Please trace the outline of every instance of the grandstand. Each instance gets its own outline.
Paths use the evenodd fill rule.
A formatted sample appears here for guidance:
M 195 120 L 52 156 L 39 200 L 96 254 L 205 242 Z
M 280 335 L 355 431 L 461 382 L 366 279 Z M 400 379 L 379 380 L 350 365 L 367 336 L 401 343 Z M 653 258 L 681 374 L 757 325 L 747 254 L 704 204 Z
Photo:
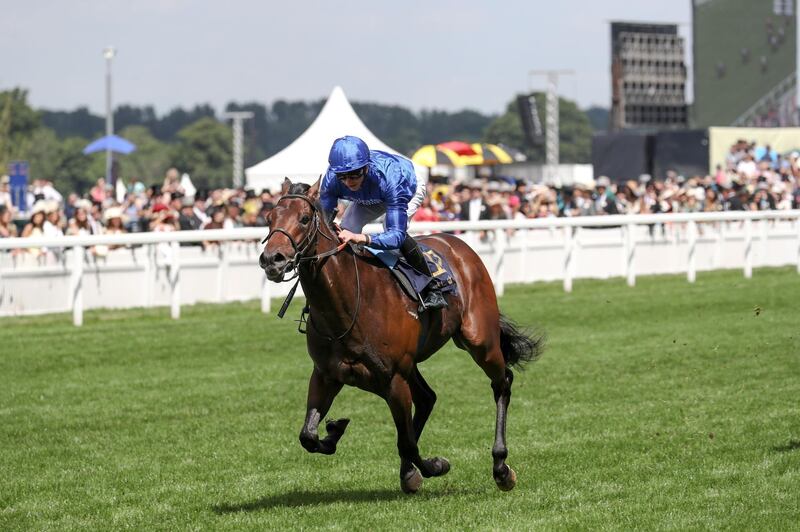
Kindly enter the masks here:
M 721 126 L 797 126 L 796 91 L 796 0 L 693 0 L 694 105 L 693 116 L 695 125 L 700 127 Z

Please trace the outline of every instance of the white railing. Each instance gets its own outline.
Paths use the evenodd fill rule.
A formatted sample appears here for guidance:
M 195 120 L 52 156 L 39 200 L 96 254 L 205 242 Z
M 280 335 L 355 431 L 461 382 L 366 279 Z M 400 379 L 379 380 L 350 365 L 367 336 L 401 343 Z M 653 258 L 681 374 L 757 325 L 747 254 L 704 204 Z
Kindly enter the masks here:
M 643 273 L 685 270 L 688 282 L 696 282 L 698 244 L 703 244 L 707 255 L 704 269 L 742 266 L 746 278 L 752 277 L 756 239 L 760 240 L 760 265 L 796 263 L 800 274 L 800 210 L 784 211 L 734 212 L 657 215 L 632 215 L 467 222 L 431 222 L 411 224 L 412 233 L 456 232 L 476 249 L 489 269 L 499 296 L 507 282 L 530 282 L 541 279 L 562 279 L 565 291 L 571 291 L 574 277 L 623 275 L 630 286 L 635 286 L 637 271 L 637 251 L 655 253 L 647 264 L 641 258 Z M 160 280 L 162 291 L 168 298 L 172 318 L 179 319 L 181 303 L 206 300 L 211 292 L 215 301 L 261 297 L 262 312 L 269 312 L 271 297 L 285 294 L 285 288 L 267 282 L 257 265 L 265 228 L 243 229 L 15 239 L 0 239 L 0 315 L 29 314 L 71 309 L 75 326 L 83 323 L 85 281 L 90 273 L 98 286 L 115 272 L 135 270 L 138 277 L 125 277 L 121 284 L 134 284 L 129 289 L 134 293 L 123 307 L 158 305 L 154 276 Z M 1 251 L 43 247 L 57 253 L 58 259 L 42 264 Z M 127 246 L 112 253 L 128 253 L 118 264 L 91 261 L 87 250 L 99 246 Z M 191 294 L 181 294 L 182 269 L 188 276 L 213 268 L 215 275 L 195 281 Z M 16 301 L 23 290 L 36 290 L 36 301 L 14 306 L 15 292 L 6 286 L 17 281 Z M 205 241 L 220 242 L 211 252 L 181 247 L 179 243 L 197 243 Z M 63 305 L 36 305 L 37 301 L 51 301 L 62 287 L 55 280 L 63 281 Z M 226 294 L 226 284 L 239 277 L 246 278 L 235 294 Z M 120 306 L 106 296 L 94 306 Z M 536 271 L 543 259 L 549 260 L 552 267 Z M 216 290 L 209 290 L 208 279 L 215 278 Z M 754 223 L 760 224 L 760 235 L 754 235 Z M 673 266 L 661 268 L 667 256 Z M 367 226 L 366 231 L 379 231 L 377 226 Z

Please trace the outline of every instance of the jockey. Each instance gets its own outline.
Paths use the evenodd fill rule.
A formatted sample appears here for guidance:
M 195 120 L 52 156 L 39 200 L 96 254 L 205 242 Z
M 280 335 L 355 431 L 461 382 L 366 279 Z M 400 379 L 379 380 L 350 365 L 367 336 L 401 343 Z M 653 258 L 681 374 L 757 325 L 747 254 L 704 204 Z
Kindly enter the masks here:
M 372 248 L 383 250 L 399 249 L 409 264 L 421 274 L 431 275 L 427 262 L 416 241 L 407 232 L 408 222 L 424 199 L 426 191 L 425 184 L 417 181 L 411 161 L 401 156 L 377 150 L 370 150 L 362 139 L 354 136 L 345 136 L 334 141 L 329 156 L 329 167 L 320 185 L 320 201 L 325 212 L 330 214 L 334 211 L 340 198 L 351 202 L 341 221 L 340 241 L 366 245 Z M 439 289 L 429 288 L 422 304 L 423 310 L 447 307 L 447 302 Z M 360 234 L 364 225 L 377 219 L 385 213 L 384 231 L 376 234 Z

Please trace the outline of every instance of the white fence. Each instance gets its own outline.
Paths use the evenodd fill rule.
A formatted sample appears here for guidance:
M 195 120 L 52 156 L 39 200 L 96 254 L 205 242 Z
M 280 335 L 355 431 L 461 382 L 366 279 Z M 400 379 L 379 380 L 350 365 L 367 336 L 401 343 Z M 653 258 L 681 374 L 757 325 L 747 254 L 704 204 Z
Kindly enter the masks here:
M 413 233 L 455 231 L 479 253 L 491 273 L 498 295 L 502 295 L 505 283 L 563 279 L 564 290 L 571 291 L 574 278 L 626 277 L 629 286 L 635 286 L 636 275 L 686 272 L 688 282 L 695 282 L 697 271 L 740 267 L 748 279 L 754 266 L 774 266 L 796 264 L 800 274 L 800 211 L 765 211 L 661 215 L 554 218 L 508 221 L 419 223 L 411 226 Z M 259 242 L 268 232 L 263 227 L 246 229 L 50 238 L 0 240 L 0 316 L 72 311 L 75 325 L 82 325 L 84 308 L 126 308 L 170 305 L 172 318 L 179 318 L 181 304 L 212 301 L 237 301 L 261 298 L 263 312 L 270 311 L 270 298 L 285 295 L 289 285 L 269 283 L 258 266 Z M 207 249 L 179 244 L 218 241 Z M 13 252 L 28 248 L 39 253 Z

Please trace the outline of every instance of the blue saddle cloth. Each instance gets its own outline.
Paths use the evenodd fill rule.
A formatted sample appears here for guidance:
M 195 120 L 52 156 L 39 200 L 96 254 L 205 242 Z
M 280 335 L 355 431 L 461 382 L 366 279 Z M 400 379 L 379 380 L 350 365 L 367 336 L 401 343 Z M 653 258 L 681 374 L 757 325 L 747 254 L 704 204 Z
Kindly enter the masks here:
M 428 287 L 438 288 L 444 293 L 455 291 L 457 287 L 451 268 L 443 256 L 425 244 L 418 242 L 420 248 L 431 272 L 431 276 L 419 273 L 406 262 L 399 250 L 379 250 L 368 247 L 364 248 L 396 274 L 401 274 L 417 294 L 408 294 L 414 299 Z M 408 287 L 403 286 L 407 291 Z

